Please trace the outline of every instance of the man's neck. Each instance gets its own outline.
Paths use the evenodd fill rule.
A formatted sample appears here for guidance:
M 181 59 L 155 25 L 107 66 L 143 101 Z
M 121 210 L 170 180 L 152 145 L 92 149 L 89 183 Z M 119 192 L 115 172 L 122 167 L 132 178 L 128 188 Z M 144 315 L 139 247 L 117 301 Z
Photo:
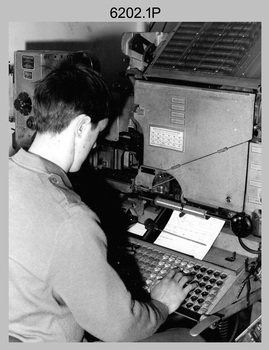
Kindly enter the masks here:
M 48 133 L 40 134 L 38 132 L 32 144 L 29 149 L 29 152 L 36 154 L 56 164 L 62 168 L 66 172 L 68 172 L 70 167 L 72 156 L 72 146 L 69 139 L 61 135 L 53 135 Z

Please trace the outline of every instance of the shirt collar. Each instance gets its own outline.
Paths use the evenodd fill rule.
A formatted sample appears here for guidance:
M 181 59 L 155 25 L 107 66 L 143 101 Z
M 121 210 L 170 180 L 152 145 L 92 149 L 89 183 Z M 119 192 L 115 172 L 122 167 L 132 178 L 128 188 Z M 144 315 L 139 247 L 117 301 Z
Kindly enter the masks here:
M 40 172 L 44 172 L 50 174 L 55 174 L 61 177 L 64 183 L 67 187 L 72 188 L 71 182 L 70 181 L 67 176 L 67 175 L 63 169 L 56 164 L 40 156 L 33 153 L 31 153 L 21 148 L 16 154 L 11 157 L 14 161 L 23 166 Z

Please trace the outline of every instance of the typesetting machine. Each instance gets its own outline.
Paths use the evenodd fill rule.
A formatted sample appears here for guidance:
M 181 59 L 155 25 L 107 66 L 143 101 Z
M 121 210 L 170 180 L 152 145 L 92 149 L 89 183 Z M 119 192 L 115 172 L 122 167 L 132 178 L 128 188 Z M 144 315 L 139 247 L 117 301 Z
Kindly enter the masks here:
M 105 141 L 90 158 L 93 167 L 105 174 L 107 181 L 122 194 L 124 211 L 130 216 L 130 221 L 143 223 L 147 230 L 142 238 L 130 235 L 130 241 L 134 249 L 147 289 L 153 281 L 174 266 L 180 266 L 183 271 L 193 275 L 199 286 L 185 301 L 178 312 L 197 321 L 197 326 L 192 329 L 192 335 L 198 334 L 207 327 L 212 327 L 239 311 L 261 299 L 261 158 L 262 154 L 261 131 L 261 24 L 246 22 L 189 23 L 183 22 L 177 24 L 172 32 L 125 33 L 122 38 L 122 50 L 129 58 L 128 76 L 133 85 L 133 93 L 128 98 L 129 112 L 125 111 L 115 123 Z M 164 227 L 173 210 L 204 218 L 217 217 L 225 220 L 225 224 L 209 252 L 201 262 L 177 251 L 158 246 L 154 242 Z
M 178 266 L 184 273 L 192 275 L 198 286 L 186 299 L 177 312 L 197 322 L 191 333 L 195 336 L 208 327 L 213 328 L 241 310 L 261 300 L 261 223 L 262 219 L 261 174 L 262 167 L 261 114 L 261 22 L 180 22 L 169 32 L 123 33 L 121 49 L 129 60 L 126 76 L 132 87 L 127 95 L 125 106 L 111 127 L 107 136 L 90 156 L 89 161 L 91 167 L 104 175 L 108 183 L 117 190 L 122 201 L 122 209 L 131 225 L 140 221 L 146 228 L 144 236 L 129 235 L 129 241 L 139 266 L 145 293 L 156 278 L 160 278 L 171 268 Z M 181 215 L 190 214 L 206 220 L 211 217 L 223 219 L 225 223 L 213 246 L 202 260 L 160 246 L 154 243 L 174 210 Z M 14 100 L 15 122 L 14 148 L 28 146 L 34 133 L 34 118 L 32 114 L 32 82 L 37 74 L 40 78 L 44 73 L 41 67 L 42 60 L 58 60 L 71 53 L 39 53 L 18 51 L 15 55 L 15 75 Z M 88 59 L 94 66 L 94 60 L 80 51 L 70 58 Z

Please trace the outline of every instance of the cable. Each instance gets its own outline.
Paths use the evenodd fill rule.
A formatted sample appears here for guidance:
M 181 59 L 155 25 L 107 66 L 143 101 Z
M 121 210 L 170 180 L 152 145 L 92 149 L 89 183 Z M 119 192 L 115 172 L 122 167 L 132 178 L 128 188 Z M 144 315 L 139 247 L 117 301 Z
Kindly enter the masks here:
M 245 244 L 240 236 L 238 236 L 238 240 L 241 246 L 247 251 L 254 254 L 259 254 L 260 256 L 261 252 L 260 245 L 258 249 L 259 250 L 255 250 L 251 248 L 250 248 L 247 246 Z
M 236 317 L 236 318 L 234 327 L 233 332 L 228 342 L 233 342 L 235 336 L 238 329 L 239 323 L 239 316 L 237 312 Z

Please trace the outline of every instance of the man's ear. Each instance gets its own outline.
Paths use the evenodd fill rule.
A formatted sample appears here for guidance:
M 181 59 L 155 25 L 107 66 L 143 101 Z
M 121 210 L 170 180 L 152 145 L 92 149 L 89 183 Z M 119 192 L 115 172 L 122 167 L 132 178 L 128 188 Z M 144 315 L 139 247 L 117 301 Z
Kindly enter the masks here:
M 84 114 L 82 114 L 77 117 L 76 129 L 75 130 L 76 134 L 78 137 L 82 137 L 84 132 L 90 127 L 91 127 L 91 118 L 88 116 Z

